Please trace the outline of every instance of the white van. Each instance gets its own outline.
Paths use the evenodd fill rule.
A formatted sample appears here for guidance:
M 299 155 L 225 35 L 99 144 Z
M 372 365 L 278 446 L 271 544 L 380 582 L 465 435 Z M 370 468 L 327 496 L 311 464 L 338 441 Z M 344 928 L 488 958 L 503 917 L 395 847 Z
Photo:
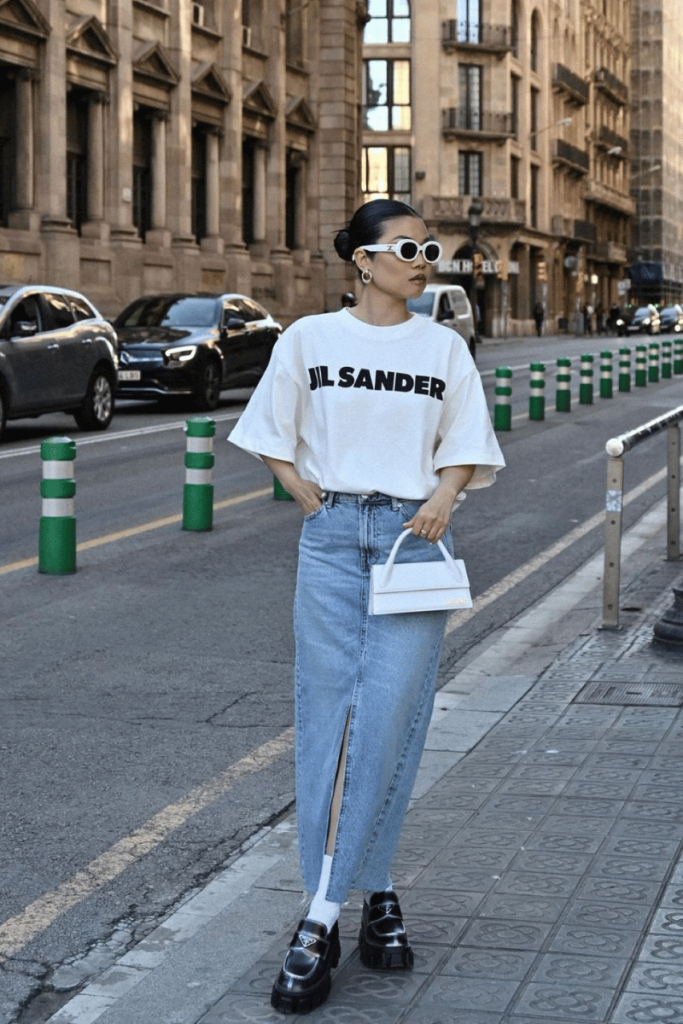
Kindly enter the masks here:
M 408 300 L 407 305 L 409 310 L 450 327 L 463 337 L 467 344 L 473 359 L 476 353 L 476 338 L 474 320 L 469 300 L 464 288 L 458 285 L 428 284 L 420 297 Z

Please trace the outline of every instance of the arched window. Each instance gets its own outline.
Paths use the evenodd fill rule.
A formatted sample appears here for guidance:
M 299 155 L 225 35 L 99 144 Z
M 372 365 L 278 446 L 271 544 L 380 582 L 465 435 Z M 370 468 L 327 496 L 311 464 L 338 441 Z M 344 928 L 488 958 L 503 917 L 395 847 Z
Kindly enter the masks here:
M 531 23 L 530 58 L 531 69 L 535 71 L 539 70 L 540 27 L 540 20 L 537 12 L 534 12 Z
M 368 9 L 371 19 L 364 28 L 364 44 L 402 43 L 410 41 L 411 32 L 410 19 L 410 5 L 409 0 L 369 0 Z
M 520 22 L 519 13 L 519 0 L 512 0 L 511 13 L 511 43 L 512 51 L 515 57 L 519 57 L 519 26 Z

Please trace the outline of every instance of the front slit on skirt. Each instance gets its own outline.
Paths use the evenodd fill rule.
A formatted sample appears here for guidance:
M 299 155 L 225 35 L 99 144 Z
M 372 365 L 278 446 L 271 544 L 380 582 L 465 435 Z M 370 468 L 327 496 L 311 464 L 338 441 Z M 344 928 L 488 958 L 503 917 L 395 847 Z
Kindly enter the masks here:
M 347 720 L 348 736 L 343 788 L 327 899 L 342 903 L 351 888 L 381 890 L 387 885 L 393 857 L 416 776 L 431 715 L 446 613 L 434 612 L 381 616 L 368 615 L 370 566 L 385 561 L 403 525 L 422 503 L 372 496 L 365 501 L 330 500 L 303 522 L 295 603 L 296 669 L 295 673 L 297 810 L 301 866 L 304 886 L 311 893 L 317 890 L 328 832 L 334 787 Z M 401 561 L 439 560 L 439 548 L 412 536 L 401 547 Z

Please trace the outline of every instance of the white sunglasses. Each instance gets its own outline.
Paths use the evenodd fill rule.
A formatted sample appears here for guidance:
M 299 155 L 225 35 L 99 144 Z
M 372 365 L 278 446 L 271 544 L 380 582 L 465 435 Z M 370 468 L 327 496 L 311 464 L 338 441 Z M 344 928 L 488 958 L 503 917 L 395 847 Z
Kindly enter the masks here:
M 405 238 L 393 243 L 388 243 L 358 246 L 363 250 L 371 252 L 392 252 L 401 260 L 405 262 L 413 262 L 421 252 L 425 261 L 430 264 L 434 264 L 441 258 L 443 250 L 441 244 L 434 240 L 428 240 L 420 246 L 414 239 Z

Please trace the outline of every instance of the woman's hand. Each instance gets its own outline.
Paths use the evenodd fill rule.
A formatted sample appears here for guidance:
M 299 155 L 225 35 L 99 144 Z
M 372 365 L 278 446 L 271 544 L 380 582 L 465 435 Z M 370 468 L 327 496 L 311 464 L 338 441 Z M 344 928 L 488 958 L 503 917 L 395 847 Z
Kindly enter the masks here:
M 411 529 L 414 535 L 436 544 L 443 536 L 449 525 L 454 505 L 459 492 L 464 488 L 474 474 L 475 466 L 461 466 L 457 467 L 445 467 L 439 471 L 440 482 L 433 494 L 410 520 L 403 524 L 404 528 Z
M 292 463 L 268 457 L 262 455 L 261 458 L 271 471 L 278 479 L 284 488 L 295 500 L 305 517 L 306 516 L 319 509 L 323 499 L 323 491 L 317 483 L 301 478 Z

